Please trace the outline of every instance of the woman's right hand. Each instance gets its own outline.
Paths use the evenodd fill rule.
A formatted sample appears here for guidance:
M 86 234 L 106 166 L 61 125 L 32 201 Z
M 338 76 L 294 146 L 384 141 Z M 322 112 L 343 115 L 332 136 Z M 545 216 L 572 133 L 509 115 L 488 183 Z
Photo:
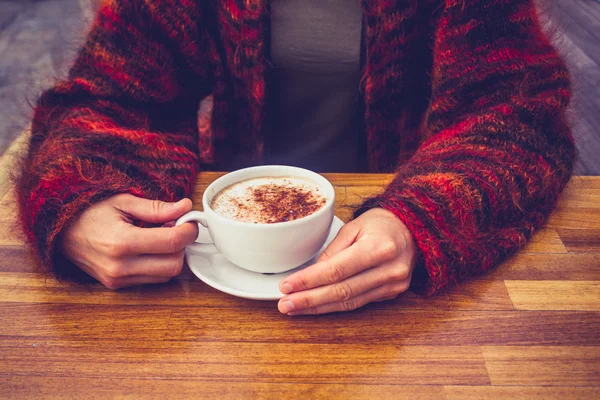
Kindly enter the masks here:
M 65 232 L 62 241 L 62 253 L 84 271 L 112 290 L 141 284 L 165 282 L 180 274 L 183 264 L 185 247 L 195 241 L 198 235 L 198 228 L 196 224 L 188 223 L 177 226 L 167 226 L 192 209 L 192 203 L 188 198 L 176 203 L 167 203 L 156 200 L 148 200 L 128 194 L 119 194 L 98 203 L 85 210 Z M 164 224 L 161 228 L 142 228 L 134 225 L 133 221 L 142 221 L 153 224 Z

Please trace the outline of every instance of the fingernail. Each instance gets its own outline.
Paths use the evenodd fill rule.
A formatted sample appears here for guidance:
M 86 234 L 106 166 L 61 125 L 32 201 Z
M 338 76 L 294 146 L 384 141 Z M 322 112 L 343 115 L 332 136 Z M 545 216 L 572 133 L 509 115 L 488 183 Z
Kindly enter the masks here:
M 279 310 L 280 308 L 280 312 L 286 314 L 290 312 L 294 309 L 293 303 L 290 301 L 283 301 L 280 305 Z
M 292 292 L 293 290 L 293 288 L 291 284 L 287 282 L 283 282 L 280 286 L 280 289 L 283 294 L 288 294 Z

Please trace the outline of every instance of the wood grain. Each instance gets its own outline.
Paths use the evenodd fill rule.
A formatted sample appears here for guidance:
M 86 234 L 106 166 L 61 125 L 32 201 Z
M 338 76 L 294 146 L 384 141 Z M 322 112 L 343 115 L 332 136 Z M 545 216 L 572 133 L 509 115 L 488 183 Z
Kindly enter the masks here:
M 108 338 L 126 340 L 138 339 L 153 340 L 161 340 L 167 332 L 171 310 L 166 308 L 148 307 L 133 308 L 129 307 L 52 304 L 37 304 L 3 303 L 0 309 L 0 337 L 10 337 L 14 336 L 42 338 L 46 337 L 51 338 L 103 339 Z
M 521 253 L 567 253 L 567 249 L 558 232 L 552 229 L 542 229 L 535 234 L 534 234 L 530 241 L 521 251 Z
M 250 308 L 274 309 L 274 302 L 258 302 L 229 296 L 206 285 L 193 276 L 187 268 L 182 275 L 165 284 L 126 289 L 118 291 L 111 291 L 99 284 L 90 284 L 84 285 L 66 282 L 58 282 L 48 275 L 37 273 L 5 272 L 0 281 L 0 303 L 7 302 L 59 304 L 136 305 L 156 305 L 197 307 Z M 475 280 L 462 286 L 460 291 L 430 298 L 410 292 L 401 295 L 393 304 L 394 309 L 427 310 L 512 310 L 513 306 L 503 281 Z M 370 306 L 374 309 L 385 309 L 390 307 L 390 303 L 378 303 Z
M 596 281 L 600 280 L 600 253 L 586 253 L 552 254 L 545 253 L 533 254 L 519 253 L 508 260 L 499 266 L 486 277 L 490 279 L 529 280 L 575 280 Z
M 224 381 L 246 381 L 258 383 L 330 383 L 420 385 L 463 384 L 483 385 L 490 384 L 480 347 L 406 346 L 363 344 L 344 344 L 340 345 L 279 343 L 228 343 L 206 342 L 116 341 L 106 340 L 58 342 L 43 340 L 8 340 L 0 345 L 3 357 L 0 374 L 12 371 L 26 371 L 31 375 L 106 378 L 115 377 L 133 379 L 148 377 L 148 372 L 155 365 L 150 377 L 173 380 Z M 96 360 L 98 349 L 103 349 L 101 356 Z
M 367 307 L 349 314 L 334 314 L 322 317 L 290 318 L 282 315 L 273 307 L 266 309 L 195 307 L 182 308 L 178 307 L 46 304 L 3 303 L 0 309 L 0 321 L 11 321 L 0 326 L 0 336 L 7 337 L 12 336 L 58 338 L 130 339 L 192 341 L 343 344 L 344 343 L 390 343 L 398 345 L 498 345 L 502 344 L 521 345 L 543 344 L 548 345 L 593 345 L 598 343 L 597 333 L 600 328 L 600 312 L 492 311 L 453 312 L 449 311 L 396 310 L 391 306 L 386 311 Z
M 568 252 L 585 253 L 600 253 L 600 229 L 559 229 L 557 232 L 561 241 Z
M 382 399 L 415 400 L 438 400 L 444 398 L 444 388 L 440 386 L 373 385 L 369 384 L 327 384 L 283 383 L 226 382 L 180 380 L 174 381 L 161 379 L 153 380 L 144 379 L 96 378 L 17 376 L 0 376 L 0 385 L 11 395 L 11 399 L 53 398 L 70 399 L 78 399 L 84 394 L 87 399 L 121 398 L 165 399 L 175 397 L 181 399 L 229 400 L 250 399 L 261 400 L 282 399 L 293 400 L 320 399 L 345 400 L 350 399 L 363 400 Z
M 517 281 L 507 280 L 505 283 L 515 309 L 520 310 L 568 310 L 591 311 L 600 311 L 600 281 Z
M 207 309 L 173 309 L 165 340 L 244 342 L 332 343 L 392 343 L 400 345 L 441 345 L 450 346 L 473 345 L 499 345 L 503 344 L 520 345 L 544 344 L 549 345 L 593 345 L 598 343 L 598 331 L 600 327 L 600 313 L 595 312 L 495 311 L 478 311 L 466 312 L 417 310 L 413 311 L 397 310 L 390 305 L 390 309 L 378 310 L 367 307 L 349 314 L 340 313 L 321 317 L 287 318 L 281 316 L 274 310 L 242 310 L 220 309 L 218 314 L 211 313 L 211 318 L 207 318 Z M 256 319 L 262 323 L 256 324 Z
M 542 347 L 538 346 L 518 347 L 511 346 L 487 347 L 482 348 L 484 358 L 493 385 L 529 385 L 552 386 L 579 386 L 600 385 L 600 346 L 586 346 Z
M 535 387 L 513 386 L 455 386 L 451 387 L 444 387 L 444 392 L 447 400 L 474 400 L 497 399 L 547 400 L 575 400 L 596 399 L 600 397 L 600 388 L 594 387 L 543 387 L 539 386 Z

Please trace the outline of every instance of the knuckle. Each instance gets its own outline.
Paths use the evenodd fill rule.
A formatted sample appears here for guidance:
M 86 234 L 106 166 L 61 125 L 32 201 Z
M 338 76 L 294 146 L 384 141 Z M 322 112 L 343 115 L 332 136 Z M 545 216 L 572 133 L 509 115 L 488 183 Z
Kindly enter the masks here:
M 397 283 L 392 287 L 392 291 L 397 294 L 403 293 L 403 292 L 407 291 L 410 285 L 411 284 L 407 281 L 403 281 L 398 283 Z
M 326 270 L 326 278 L 328 279 L 329 283 L 334 283 L 339 282 L 343 279 L 344 275 L 341 265 L 330 263 Z
M 152 210 L 154 215 L 159 215 L 163 207 L 163 203 L 159 200 L 152 200 L 151 205 Z
M 309 288 L 308 281 L 307 282 L 306 277 L 304 274 L 300 274 L 297 278 L 297 284 L 300 289 L 305 290 Z
M 126 268 L 120 263 L 115 263 L 107 266 L 105 270 L 105 275 L 107 280 L 116 281 L 126 276 Z
M 346 301 L 350 300 L 353 296 L 352 290 L 348 284 L 344 283 L 341 283 L 334 286 L 334 295 L 337 300 Z
M 126 242 L 119 240 L 114 239 L 109 239 L 105 242 L 104 246 L 107 254 L 117 257 L 121 256 L 126 255 L 128 250 L 128 246 Z
M 117 289 L 121 288 L 120 282 L 117 278 L 107 277 L 100 282 L 105 286 L 105 287 L 111 290 L 117 290 Z
M 357 304 L 354 300 L 350 299 L 351 300 L 343 301 L 342 303 L 342 307 L 343 311 L 351 311 L 356 309 L 357 308 Z
M 397 293 L 395 294 L 391 294 L 384 297 L 380 300 L 378 301 L 388 301 L 393 300 L 397 298 L 399 294 Z
M 403 267 L 399 267 L 390 272 L 390 279 L 394 281 L 403 281 L 407 279 L 409 275 L 409 270 Z
M 168 271 L 169 270 L 168 276 L 170 277 L 174 277 L 178 276 L 181 272 L 183 264 L 180 262 L 175 262 L 169 267 Z
M 304 296 L 299 299 L 304 309 L 311 309 L 313 308 L 313 304 L 311 300 L 308 296 Z
M 396 256 L 397 250 L 397 246 L 393 240 L 382 240 L 377 242 L 374 249 L 374 256 L 380 260 L 389 260 Z
M 385 297 L 386 300 L 390 300 L 395 298 L 399 295 L 401 291 L 397 289 L 401 289 L 402 288 L 394 287 L 393 286 L 388 289 L 386 294 Z
M 156 283 L 166 283 L 170 281 L 171 279 L 171 277 L 163 277 L 159 279 Z

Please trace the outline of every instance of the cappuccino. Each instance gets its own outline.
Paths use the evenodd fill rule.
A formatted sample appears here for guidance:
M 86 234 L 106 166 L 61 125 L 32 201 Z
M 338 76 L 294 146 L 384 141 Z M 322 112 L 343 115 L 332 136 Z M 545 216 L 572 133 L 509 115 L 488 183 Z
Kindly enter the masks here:
M 217 214 L 236 221 L 260 224 L 268 224 L 291 221 L 305 217 L 314 213 L 323 207 L 326 203 L 327 199 L 318 185 L 307 179 L 292 177 L 265 177 L 245 180 L 225 188 L 215 196 L 211 203 L 211 207 Z

